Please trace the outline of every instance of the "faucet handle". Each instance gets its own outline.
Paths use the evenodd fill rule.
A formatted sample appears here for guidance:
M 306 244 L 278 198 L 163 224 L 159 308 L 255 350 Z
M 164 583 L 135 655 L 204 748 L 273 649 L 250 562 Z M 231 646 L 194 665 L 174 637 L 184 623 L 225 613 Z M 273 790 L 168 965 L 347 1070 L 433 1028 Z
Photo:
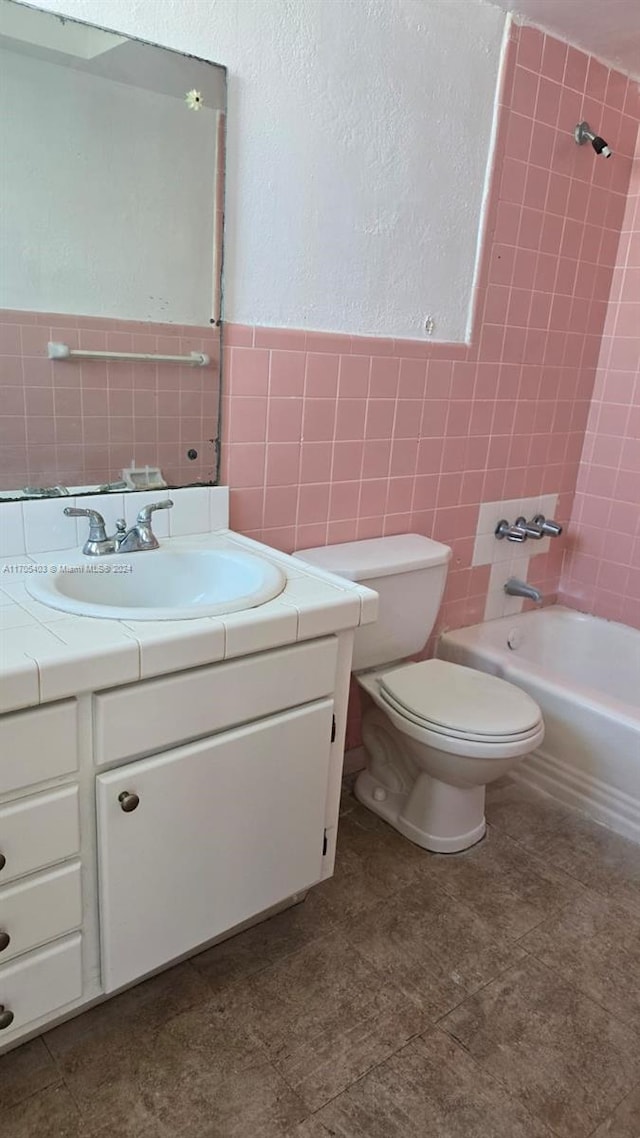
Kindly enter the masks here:
M 102 541 L 106 540 L 106 536 L 105 521 L 102 515 L 96 510 L 85 508 L 65 507 L 64 512 L 65 516 L 70 517 L 89 517 L 89 541 Z
M 515 526 L 523 529 L 528 537 L 537 540 L 541 540 L 544 536 L 542 526 L 537 523 L 535 519 L 528 523 L 522 515 L 515 520 Z
M 553 537 L 562 535 L 563 530 L 563 526 L 551 519 L 546 519 L 544 515 L 538 513 L 532 520 L 532 524 L 540 527 L 543 536 L 548 536 Z
M 137 519 L 137 524 L 148 524 L 150 520 L 153 511 L 172 508 L 174 504 L 172 499 L 166 499 L 157 502 L 148 504 L 141 509 L 138 514 Z
M 502 519 L 498 524 L 495 530 L 495 537 L 500 540 L 506 537 L 509 541 L 520 543 L 526 542 L 527 536 L 527 532 L 523 527 L 517 524 L 511 525 L 506 519 Z

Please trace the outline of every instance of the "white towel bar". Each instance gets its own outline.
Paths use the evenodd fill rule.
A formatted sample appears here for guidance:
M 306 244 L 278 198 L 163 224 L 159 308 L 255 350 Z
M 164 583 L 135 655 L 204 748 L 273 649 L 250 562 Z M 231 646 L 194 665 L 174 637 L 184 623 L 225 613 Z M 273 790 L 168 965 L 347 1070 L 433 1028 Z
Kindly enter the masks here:
M 113 360 L 134 361 L 144 361 L 182 364 L 202 367 L 210 364 L 211 360 L 208 354 L 194 351 L 185 356 L 144 353 L 108 352 L 71 349 L 67 344 L 55 342 L 48 342 L 48 358 L 57 360 L 72 359 Z

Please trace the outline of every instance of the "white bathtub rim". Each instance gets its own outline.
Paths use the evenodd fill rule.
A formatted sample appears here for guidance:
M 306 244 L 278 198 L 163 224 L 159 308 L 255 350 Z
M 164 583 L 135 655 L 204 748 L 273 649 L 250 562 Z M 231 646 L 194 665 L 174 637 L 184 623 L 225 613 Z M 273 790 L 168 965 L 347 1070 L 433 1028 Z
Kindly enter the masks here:
M 549 794 L 555 799 L 575 808 L 615 832 L 640 844 L 640 804 L 624 792 L 589 774 L 577 771 L 557 758 L 538 750 L 516 766 L 509 774 L 512 779 Z
M 637 711 L 625 700 L 619 700 L 607 693 L 587 684 L 577 684 L 563 676 L 555 677 L 534 661 L 509 649 L 508 645 L 498 646 L 483 639 L 473 642 L 469 634 L 486 626 L 495 626 L 497 621 L 489 621 L 466 627 L 442 632 L 439 638 L 436 654 L 445 659 L 453 659 L 447 652 L 448 648 L 461 650 L 491 663 L 500 677 L 517 684 L 532 678 L 547 692 L 555 693 L 560 682 L 562 690 L 590 709 L 601 713 L 637 730 L 640 726 L 640 707 Z M 592 621 L 601 619 L 561 606 L 553 606 L 543 612 L 569 613 L 574 617 Z M 536 616 L 536 612 L 528 612 L 509 617 L 498 618 L 506 627 Z M 609 621 L 621 628 L 628 630 L 629 626 Z M 455 662 L 467 663 L 456 658 Z
M 622 723 L 636 730 L 640 727 L 640 709 L 636 715 L 635 709 L 629 710 L 629 704 L 625 701 L 619 701 L 594 687 L 578 685 L 562 677 L 561 682 L 562 691 L 587 708 L 598 712 L 618 723 Z M 499 673 L 500 677 L 516 685 L 523 685 L 531 677 L 545 691 L 551 694 L 557 694 L 557 682 L 535 662 L 526 660 L 526 667 L 518 666 L 519 662 L 517 655 L 509 656 L 503 651 L 485 651 L 483 645 L 482 658 L 491 662 Z M 506 658 L 508 671 L 503 666 Z

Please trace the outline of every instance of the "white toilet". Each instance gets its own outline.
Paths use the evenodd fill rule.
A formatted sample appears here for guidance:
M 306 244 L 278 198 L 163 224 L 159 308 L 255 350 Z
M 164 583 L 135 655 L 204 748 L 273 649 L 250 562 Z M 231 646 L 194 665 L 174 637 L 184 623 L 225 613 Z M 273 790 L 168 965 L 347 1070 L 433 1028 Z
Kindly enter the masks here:
M 427 850 L 443 853 L 459 852 L 478 842 L 485 835 L 485 785 L 501 776 L 543 742 L 544 726 L 539 706 L 525 693 L 508 682 L 479 671 L 437 659 L 407 663 L 403 661 L 421 652 L 433 627 L 442 598 L 451 551 L 447 546 L 418 535 L 409 534 L 302 550 L 294 555 L 309 563 L 373 588 L 379 595 L 379 621 L 356 631 L 353 664 L 356 679 L 377 705 L 363 716 L 363 740 L 369 763 L 355 783 L 356 798 L 407 837 Z

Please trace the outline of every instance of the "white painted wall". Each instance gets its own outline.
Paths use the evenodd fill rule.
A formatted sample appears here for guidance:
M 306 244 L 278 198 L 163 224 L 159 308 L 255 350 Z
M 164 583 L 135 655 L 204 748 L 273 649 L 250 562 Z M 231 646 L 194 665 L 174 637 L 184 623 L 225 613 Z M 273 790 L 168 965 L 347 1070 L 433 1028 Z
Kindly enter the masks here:
M 422 337 L 425 315 L 435 317 L 435 339 L 463 340 L 467 327 L 504 16 L 497 8 L 453 0 L 40 0 L 41 6 L 218 61 L 230 67 L 229 134 L 225 267 L 226 319 L 242 322 L 388 336 Z
M 3 161 L 0 182 L 0 307 L 203 325 L 212 315 L 216 117 L 213 110 L 190 112 L 183 101 L 151 91 L 118 83 L 15 52 L 0 50 L 0 152 Z

